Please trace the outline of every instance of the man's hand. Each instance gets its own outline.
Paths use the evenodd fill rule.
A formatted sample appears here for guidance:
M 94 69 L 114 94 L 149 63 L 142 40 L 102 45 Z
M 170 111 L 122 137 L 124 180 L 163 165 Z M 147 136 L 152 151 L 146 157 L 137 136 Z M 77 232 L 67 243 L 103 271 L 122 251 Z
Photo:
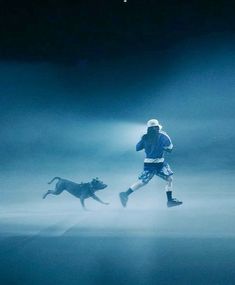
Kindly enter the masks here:
M 174 148 L 168 149 L 170 148 L 164 148 L 164 152 L 165 151 L 169 153 L 171 153 L 173 149 Z

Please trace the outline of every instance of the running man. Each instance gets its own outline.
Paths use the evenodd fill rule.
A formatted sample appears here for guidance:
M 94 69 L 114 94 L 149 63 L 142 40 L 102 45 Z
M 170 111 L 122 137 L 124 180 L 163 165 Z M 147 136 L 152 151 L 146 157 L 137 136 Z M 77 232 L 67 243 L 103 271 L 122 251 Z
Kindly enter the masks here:
M 178 206 L 183 203 L 172 197 L 172 183 L 173 179 L 172 177 L 173 173 L 168 164 L 164 160 L 164 152 L 172 152 L 173 146 L 170 138 L 165 132 L 161 131 L 162 127 L 156 119 L 152 119 L 147 122 L 147 132 L 136 145 L 136 151 L 140 151 L 144 149 L 146 154 L 146 157 L 144 161 L 144 170 L 140 175 L 138 181 L 134 184 L 125 192 L 121 192 L 119 195 L 121 203 L 124 207 L 126 207 L 128 200 L 129 195 L 140 188 L 147 184 L 153 177 L 155 175 L 159 176 L 167 182 L 166 186 L 167 204 L 168 207 Z

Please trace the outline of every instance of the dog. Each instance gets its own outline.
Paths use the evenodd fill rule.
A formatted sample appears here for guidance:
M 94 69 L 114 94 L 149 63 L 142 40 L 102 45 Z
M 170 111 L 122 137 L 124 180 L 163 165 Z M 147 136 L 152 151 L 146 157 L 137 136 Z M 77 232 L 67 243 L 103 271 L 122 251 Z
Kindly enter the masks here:
M 58 180 L 57 182 L 54 190 L 49 190 L 43 195 L 43 199 L 45 199 L 49 194 L 58 195 L 59 195 L 65 190 L 74 196 L 80 199 L 81 204 L 84 210 L 86 210 L 85 201 L 85 199 L 90 198 L 90 197 L 99 202 L 105 205 L 106 205 L 110 204 L 106 202 L 103 202 L 100 198 L 95 195 L 95 192 L 106 188 L 108 186 L 107 185 L 97 178 L 93 179 L 91 182 L 85 183 L 81 183 L 79 184 L 59 177 L 55 177 L 47 184 L 51 184 L 54 180 Z

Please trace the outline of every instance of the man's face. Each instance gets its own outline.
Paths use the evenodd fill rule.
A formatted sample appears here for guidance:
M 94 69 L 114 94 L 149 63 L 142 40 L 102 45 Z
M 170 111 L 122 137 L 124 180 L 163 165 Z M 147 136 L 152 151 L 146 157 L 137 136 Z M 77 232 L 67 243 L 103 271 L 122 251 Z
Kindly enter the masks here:
M 154 127 L 150 127 L 151 131 L 159 132 L 159 127 L 157 126 L 152 126 Z

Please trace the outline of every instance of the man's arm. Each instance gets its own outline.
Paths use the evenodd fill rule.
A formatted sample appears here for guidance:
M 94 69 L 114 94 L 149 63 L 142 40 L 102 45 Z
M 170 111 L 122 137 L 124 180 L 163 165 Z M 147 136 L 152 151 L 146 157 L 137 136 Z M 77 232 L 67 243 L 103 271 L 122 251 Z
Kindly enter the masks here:
M 143 136 L 140 141 L 137 143 L 136 147 L 136 151 L 140 151 L 144 149 L 144 147 Z
M 172 153 L 173 146 L 172 142 L 170 138 L 167 134 L 164 134 L 163 139 L 163 147 L 165 151 L 170 153 L 171 151 Z
M 164 147 L 164 150 L 169 153 L 171 153 L 173 149 L 173 144 L 172 146 L 166 147 Z

